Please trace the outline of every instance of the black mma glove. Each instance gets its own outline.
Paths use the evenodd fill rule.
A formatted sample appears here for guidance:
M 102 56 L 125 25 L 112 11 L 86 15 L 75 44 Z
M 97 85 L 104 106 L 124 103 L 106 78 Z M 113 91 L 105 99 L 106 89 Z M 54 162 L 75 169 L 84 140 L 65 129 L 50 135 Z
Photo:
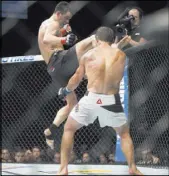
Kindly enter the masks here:
M 63 87 L 59 89 L 58 94 L 59 98 L 63 100 L 64 100 L 64 99 L 68 94 L 72 92 L 72 91 L 69 90 L 65 87 Z
M 64 45 L 72 46 L 76 41 L 77 39 L 76 35 L 72 33 L 68 33 L 68 35 L 64 38 L 66 39 L 61 40 L 61 43 Z

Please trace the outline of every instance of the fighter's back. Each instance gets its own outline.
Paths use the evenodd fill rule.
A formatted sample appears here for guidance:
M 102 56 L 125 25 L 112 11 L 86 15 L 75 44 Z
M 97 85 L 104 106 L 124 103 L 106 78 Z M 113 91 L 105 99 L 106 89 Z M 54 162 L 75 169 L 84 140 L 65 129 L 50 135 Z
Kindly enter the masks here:
M 117 48 L 113 48 L 106 44 L 105 45 L 101 45 L 91 50 L 86 54 L 85 59 L 85 71 L 88 78 L 88 91 L 103 94 L 114 94 L 118 93 L 121 79 L 122 79 L 124 70 L 125 62 L 125 56 L 124 52 L 123 52 Z

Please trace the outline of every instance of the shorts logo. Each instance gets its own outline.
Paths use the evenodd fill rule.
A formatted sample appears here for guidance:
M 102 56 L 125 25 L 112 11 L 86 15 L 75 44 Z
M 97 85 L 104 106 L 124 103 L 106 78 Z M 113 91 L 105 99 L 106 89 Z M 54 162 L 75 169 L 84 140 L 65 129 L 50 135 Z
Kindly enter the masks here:
M 78 112 L 79 110 L 79 105 L 78 103 L 75 107 L 75 112 Z
M 101 99 L 98 99 L 96 103 L 98 104 L 102 104 L 102 103 Z

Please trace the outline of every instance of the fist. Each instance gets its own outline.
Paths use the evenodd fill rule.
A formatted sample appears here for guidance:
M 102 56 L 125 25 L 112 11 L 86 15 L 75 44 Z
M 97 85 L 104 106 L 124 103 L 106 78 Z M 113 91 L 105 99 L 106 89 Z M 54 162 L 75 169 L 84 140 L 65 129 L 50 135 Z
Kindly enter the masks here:
M 76 42 L 77 38 L 75 34 L 71 33 L 69 33 L 66 37 L 66 44 L 70 46 L 71 46 Z
M 67 33 L 71 32 L 72 30 L 70 25 L 69 24 L 65 24 L 67 25 L 63 25 L 65 26 L 63 27 Z

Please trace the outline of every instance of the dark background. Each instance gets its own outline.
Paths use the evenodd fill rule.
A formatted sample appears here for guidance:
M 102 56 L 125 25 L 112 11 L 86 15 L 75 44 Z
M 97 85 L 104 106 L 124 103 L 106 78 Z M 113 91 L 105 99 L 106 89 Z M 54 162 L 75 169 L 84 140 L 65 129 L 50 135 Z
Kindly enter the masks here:
M 9 30 L 6 34 L 2 36 L 2 49 L 1 53 L 2 57 L 16 56 L 21 55 L 27 55 L 34 54 L 32 55 L 40 54 L 37 43 L 37 39 L 38 29 L 42 21 L 49 17 L 52 13 L 58 1 L 39 1 L 29 7 L 28 12 L 28 19 L 24 19 L 19 20 L 13 28 Z M 102 17 L 108 13 L 111 9 L 123 1 L 92 1 L 85 6 L 79 11 L 75 15 L 70 22 L 73 29 L 79 39 L 83 39 L 89 35 L 98 27 L 102 24 Z M 143 10 L 145 15 L 149 14 L 153 12 L 166 6 L 168 1 L 136 1 L 138 6 Z M 98 11 L 95 7 L 95 3 L 101 10 L 98 15 Z M 15 21 L 11 18 L 8 23 Z M 1 21 L 5 19 L 6 18 L 1 18 Z M 33 49 L 29 50 L 32 46 L 33 46 Z M 93 11 L 96 10 L 96 12 Z

